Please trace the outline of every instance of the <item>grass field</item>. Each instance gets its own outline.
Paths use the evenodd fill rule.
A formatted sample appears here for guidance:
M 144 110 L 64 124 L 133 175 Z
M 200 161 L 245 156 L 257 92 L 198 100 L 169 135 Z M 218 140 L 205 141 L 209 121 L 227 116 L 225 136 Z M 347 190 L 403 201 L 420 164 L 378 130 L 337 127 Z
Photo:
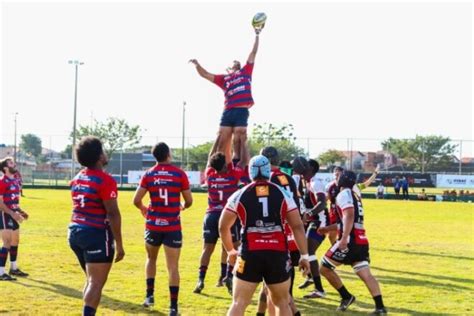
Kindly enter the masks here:
M 366 227 L 371 245 L 372 271 L 381 283 L 385 302 L 391 314 L 438 315 L 474 315 L 474 278 L 473 205 L 465 203 L 449 203 L 367 200 L 365 204 Z M 66 240 L 67 227 L 70 216 L 70 203 L 69 192 L 65 190 L 25 190 L 26 197 L 20 202 L 30 215 L 29 221 L 22 224 L 22 239 L 19 251 L 19 263 L 21 268 L 30 273 L 30 277 L 16 282 L 1 282 L 0 287 L 0 313 L 31 315 L 56 314 L 61 315 L 80 314 L 82 306 L 81 295 L 84 277 Z M 123 220 L 123 232 L 126 255 L 124 260 L 113 267 L 104 291 L 98 314 L 166 314 L 168 310 L 168 287 L 163 258 L 160 253 L 155 294 L 156 304 L 154 310 L 146 310 L 140 306 L 144 296 L 144 269 L 145 253 L 143 243 L 143 218 L 131 204 L 132 192 L 120 192 L 119 198 Z M 231 301 L 225 289 L 214 287 L 220 268 L 217 253 L 213 257 L 208 271 L 206 287 L 201 295 L 191 293 L 197 279 L 201 246 L 201 225 L 206 203 L 206 194 L 195 194 L 195 205 L 182 214 L 184 242 L 181 260 L 180 312 L 184 315 L 223 315 Z M 300 298 L 308 291 L 295 289 L 296 303 L 304 315 L 333 315 L 339 300 L 337 293 L 325 282 L 328 298 L 320 300 L 304 300 Z M 373 302 L 366 288 L 353 274 L 350 268 L 341 268 L 341 274 L 347 288 L 357 296 L 357 301 L 345 315 L 365 315 L 373 309 Z M 317 254 L 319 258 L 329 246 L 326 240 Z M 255 314 L 256 306 L 255 301 L 248 309 L 248 315 Z M 298 275 L 296 284 L 303 278 Z

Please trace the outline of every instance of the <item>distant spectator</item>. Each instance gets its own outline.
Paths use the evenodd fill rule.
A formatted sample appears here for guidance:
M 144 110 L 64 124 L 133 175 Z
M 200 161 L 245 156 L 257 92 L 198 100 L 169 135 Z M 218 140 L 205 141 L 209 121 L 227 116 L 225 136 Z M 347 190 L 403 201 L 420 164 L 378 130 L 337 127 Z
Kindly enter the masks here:
M 408 200 L 409 198 L 408 190 L 409 186 L 409 184 L 407 179 L 404 175 L 401 181 L 401 185 L 402 189 L 403 197 L 404 200 Z
M 400 194 L 401 182 L 398 176 L 396 176 L 394 181 L 393 184 L 396 197 L 398 199 Z
M 417 197 L 419 201 L 420 200 L 426 200 L 428 199 L 424 188 L 422 188 L 421 193 L 419 193 Z
M 385 197 L 386 190 L 382 183 L 380 183 L 376 190 L 376 198 L 379 199 L 384 199 Z

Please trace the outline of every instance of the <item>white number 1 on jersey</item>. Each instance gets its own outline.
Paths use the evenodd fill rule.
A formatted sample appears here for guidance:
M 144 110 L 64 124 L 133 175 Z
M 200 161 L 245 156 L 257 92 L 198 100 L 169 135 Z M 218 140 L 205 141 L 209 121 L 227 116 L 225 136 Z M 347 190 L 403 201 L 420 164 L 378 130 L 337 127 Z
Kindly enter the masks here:
M 268 207 L 268 198 L 266 197 L 261 197 L 260 199 L 259 197 L 259 202 L 262 203 L 262 207 L 263 217 L 267 217 L 269 216 Z
M 167 206 L 168 206 L 168 193 L 167 189 L 159 188 L 159 197 L 164 200 L 164 205 Z

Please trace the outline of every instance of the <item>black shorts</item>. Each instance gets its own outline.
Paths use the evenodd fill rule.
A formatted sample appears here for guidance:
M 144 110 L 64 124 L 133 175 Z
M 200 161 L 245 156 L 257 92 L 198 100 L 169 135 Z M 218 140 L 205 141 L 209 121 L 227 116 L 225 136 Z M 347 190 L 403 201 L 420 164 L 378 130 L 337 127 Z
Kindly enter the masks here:
M 276 284 L 284 282 L 290 278 L 290 271 L 292 270 L 291 261 L 288 252 L 268 251 L 246 251 L 240 255 L 234 268 L 234 273 L 236 277 L 247 282 L 258 283 L 263 280 L 266 284 Z
M 146 243 L 151 245 L 157 247 L 161 246 L 163 244 L 166 246 L 173 248 L 182 248 L 182 231 L 160 232 L 148 230 L 145 230 L 145 239 Z
M 76 255 L 82 268 L 85 270 L 86 263 L 109 263 L 113 262 L 115 250 L 114 247 L 114 239 L 110 228 L 105 229 L 101 229 L 90 227 L 75 225 L 69 226 L 69 232 L 68 237 L 70 246 Z
M 14 231 L 19 229 L 19 223 L 15 220 L 8 214 L 4 212 L 0 211 L 0 230 L 4 230 L 5 229 Z
M 291 251 L 290 254 L 291 263 L 293 267 L 298 267 L 299 265 L 300 256 L 300 252 L 297 250 L 295 251 Z
M 233 108 L 225 110 L 224 111 L 221 117 L 221 119 L 220 126 L 233 127 L 248 127 L 249 109 L 247 108 L 239 107 L 237 108 Z
M 322 235 L 317 232 L 317 230 L 319 227 L 316 223 L 312 222 L 311 222 L 308 227 L 306 231 L 306 236 L 307 240 L 309 238 L 317 241 L 320 243 L 324 242 L 325 236 L 326 235 Z
M 219 220 L 222 212 L 210 212 L 205 214 L 203 225 L 203 238 L 205 243 L 212 244 L 216 244 L 219 237 Z M 231 228 L 232 241 L 235 243 L 236 241 L 240 240 L 240 226 L 240 222 L 238 219 L 235 224 Z
M 336 242 L 326 253 L 325 256 L 333 261 L 343 264 L 347 265 L 351 265 L 357 262 L 365 261 L 370 262 L 369 251 L 369 245 L 357 245 L 353 243 L 348 243 L 348 252 L 342 252 L 338 247 L 340 242 Z

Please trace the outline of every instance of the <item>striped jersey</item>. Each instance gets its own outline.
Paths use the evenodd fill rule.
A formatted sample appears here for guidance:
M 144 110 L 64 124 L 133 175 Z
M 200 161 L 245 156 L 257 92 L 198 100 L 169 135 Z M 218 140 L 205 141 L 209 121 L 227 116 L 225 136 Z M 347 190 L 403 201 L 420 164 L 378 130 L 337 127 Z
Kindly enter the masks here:
M 181 231 L 180 214 L 181 210 L 180 193 L 190 188 L 188 178 L 185 172 L 179 168 L 169 164 L 162 164 L 160 163 L 147 170 L 141 179 L 140 186 L 149 192 L 150 200 L 146 217 L 146 229 L 160 232 Z
M 244 67 L 237 71 L 231 74 L 223 75 L 214 75 L 214 83 L 218 86 L 224 91 L 225 99 L 225 109 L 227 110 L 236 107 L 245 107 L 250 108 L 254 103 L 252 96 L 251 89 L 251 85 L 252 75 L 254 64 L 252 63 L 247 63 Z
M 85 168 L 78 173 L 70 183 L 73 206 L 73 212 L 71 222 L 78 225 L 93 227 L 101 229 L 107 228 L 107 213 L 103 201 L 117 199 L 118 194 L 116 181 L 107 173 L 101 170 L 96 170 Z
M 221 212 L 226 204 L 228 199 L 234 192 L 238 190 L 238 185 L 241 178 L 244 172 L 241 168 L 234 168 L 231 162 L 227 167 L 227 171 L 225 173 L 221 173 L 217 172 L 214 168 L 208 167 L 206 170 L 206 178 L 208 189 L 208 205 L 207 212 Z
M 4 204 L 9 208 L 14 211 L 19 210 L 20 188 L 20 184 L 17 178 L 13 177 L 14 178 L 10 178 L 4 174 L 0 179 L 0 196 L 2 196 Z
M 298 211 L 294 201 L 287 192 L 277 185 L 268 181 L 256 181 L 246 186 L 233 194 L 229 199 L 224 210 L 235 213 L 239 218 L 242 224 L 242 240 L 241 251 L 256 251 L 265 250 L 287 252 L 288 250 L 287 238 L 284 231 L 284 224 L 288 212 Z

